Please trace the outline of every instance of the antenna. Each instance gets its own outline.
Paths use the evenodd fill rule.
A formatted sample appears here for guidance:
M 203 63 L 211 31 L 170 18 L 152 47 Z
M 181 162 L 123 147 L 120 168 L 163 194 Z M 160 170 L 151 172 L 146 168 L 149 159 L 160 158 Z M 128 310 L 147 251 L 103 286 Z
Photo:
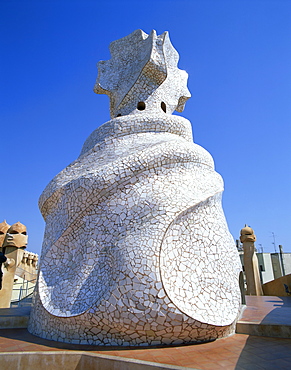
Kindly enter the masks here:
M 276 247 L 276 243 L 275 236 L 274 232 L 272 232 L 273 239 L 273 243 L 272 243 L 274 246 L 275 253 L 277 253 Z

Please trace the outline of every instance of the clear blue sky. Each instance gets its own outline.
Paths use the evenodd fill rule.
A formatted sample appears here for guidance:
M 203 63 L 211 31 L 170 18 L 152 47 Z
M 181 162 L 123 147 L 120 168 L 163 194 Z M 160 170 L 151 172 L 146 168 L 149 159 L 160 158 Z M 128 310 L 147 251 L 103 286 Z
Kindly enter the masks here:
M 161 1 L 97 1 L 51 0 L 26 1 L 0 0 L 0 103 L 1 143 L 0 222 L 5 218 L 10 224 L 20 221 L 28 226 L 29 251 L 40 253 L 44 228 L 44 223 L 37 204 L 39 196 L 49 181 L 78 156 L 84 141 L 93 130 L 109 119 L 109 97 L 94 94 L 92 90 L 97 75 L 96 62 L 110 58 L 108 47 L 110 42 L 127 35 L 139 27 L 148 33 L 155 28 L 159 34 L 167 30 L 174 46 L 180 54 L 179 67 L 189 73 L 189 88 L 192 94 L 182 115 L 192 121 L 195 142 L 207 149 L 214 157 L 217 171 L 223 176 L 225 183 L 223 205 L 232 235 L 236 239 L 245 223 L 253 227 L 257 236 L 257 248 L 261 244 L 266 252 L 274 252 L 272 232 L 274 232 L 277 245 L 282 244 L 286 252 L 291 252 L 290 218 L 291 210 L 291 103 L 291 0 L 232 1 L 216 0 Z

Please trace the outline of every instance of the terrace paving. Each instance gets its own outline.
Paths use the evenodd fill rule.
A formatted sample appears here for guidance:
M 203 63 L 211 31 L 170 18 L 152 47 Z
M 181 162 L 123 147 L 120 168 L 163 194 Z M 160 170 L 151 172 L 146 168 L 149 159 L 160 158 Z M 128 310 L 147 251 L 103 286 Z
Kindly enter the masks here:
M 204 370 L 229 369 L 243 370 L 270 369 L 291 369 L 291 339 L 271 336 L 262 336 L 242 334 L 236 334 L 227 338 L 223 338 L 209 343 L 178 346 L 133 348 L 134 347 L 106 347 L 68 344 L 51 341 L 36 337 L 30 334 L 25 328 L 0 329 L 0 352 L 36 352 L 59 351 L 85 351 L 89 353 L 94 353 L 153 362 L 159 364 L 166 364 Z M 268 297 L 247 297 L 247 306 L 239 322 L 257 325 L 290 327 L 291 321 L 291 297 Z M 268 335 L 273 335 L 271 329 Z

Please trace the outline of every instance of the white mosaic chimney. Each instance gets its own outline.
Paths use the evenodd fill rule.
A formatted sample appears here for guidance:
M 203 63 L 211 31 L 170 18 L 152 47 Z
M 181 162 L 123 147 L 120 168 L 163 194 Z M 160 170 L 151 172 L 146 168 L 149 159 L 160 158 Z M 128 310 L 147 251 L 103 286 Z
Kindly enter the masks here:
M 29 325 L 29 332 L 44 338 L 73 343 L 107 345 L 145 345 L 174 344 L 209 341 L 233 333 L 241 305 L 239 285 L 240 261 L 233 239 L 228 230 L 221 204 L 223 180 L 215 171 L 212 157 L 205 149 L 193 143 L 191 125 L 187 119 L 172 114 L 174 110 L 181 112 L 190 94 L 186 85 L 187 73 L 177 68 L 178 54 L 171 44 L 167 31 L 158 37 L 153 30 L 149 36 L 140 29 L 110 45 L 112 59 L 98 63 L 99 72 L 94 91 L 109 95 L 111 119 L 95 130 L 86 141 L 79 158 L 57 175 L 48 185 L 40 198 L 40 208 L 46 223 L 37 293 Z

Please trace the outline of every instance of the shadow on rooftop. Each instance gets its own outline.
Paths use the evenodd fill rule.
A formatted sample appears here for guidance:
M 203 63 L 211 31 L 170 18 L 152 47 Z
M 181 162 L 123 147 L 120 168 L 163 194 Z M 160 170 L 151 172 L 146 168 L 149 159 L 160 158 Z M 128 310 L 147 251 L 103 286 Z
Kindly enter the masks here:
M 235 370 L 254 370 L 271 369 L 290 370 L 291 366 L 291 343 L 290 339 L 291 329 L 291 297 L 281 297 L 266 296 L 262 297 L 250 297 L 247 302 L 248 306 L 243 316 L 245 320 L 253 324 L 253 328 L 255 335 L 250 334 L 236 364 Z

